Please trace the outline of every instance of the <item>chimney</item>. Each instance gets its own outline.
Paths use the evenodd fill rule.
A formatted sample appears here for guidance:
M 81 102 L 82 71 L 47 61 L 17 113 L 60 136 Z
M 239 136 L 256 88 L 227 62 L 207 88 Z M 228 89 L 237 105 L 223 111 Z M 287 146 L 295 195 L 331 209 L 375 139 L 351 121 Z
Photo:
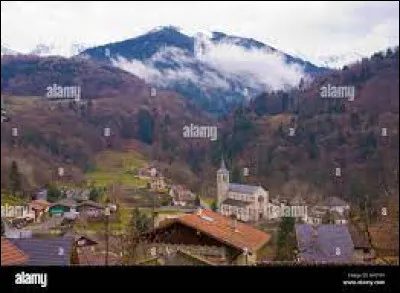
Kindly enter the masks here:
M 318 225 L 314 224 L 312 226 L 312 239 L 315 240 L 318 238 Z
M 237 219 L 235 215 L 232 215 L 232 217 L 231 226 L 234 231 L 234 232 L 238 232 L 237 225 Z

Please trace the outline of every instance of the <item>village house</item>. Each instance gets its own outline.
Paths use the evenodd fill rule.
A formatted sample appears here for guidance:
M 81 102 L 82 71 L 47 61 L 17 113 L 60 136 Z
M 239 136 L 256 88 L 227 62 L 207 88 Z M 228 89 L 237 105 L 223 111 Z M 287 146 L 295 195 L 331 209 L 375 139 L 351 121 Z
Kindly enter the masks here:
M 61 216 L 68 212 L 76 212 L 76 210 L 77 204 L 75 200 L 69 199 L 63 199 L 53 204 L 52 205 L 49 209 L 49 215 L 52 216 Z
M 45 214 L 48 213 L 49 209 L 52 204 L 49 202 L 45 200 L 41 200 L 37 199 L 39 200 L 34 200 L 29 203 L 29 207 L 34 213 L 34 222 L 39 223 L 41 222 Z
M 196 213 L 189 214 L 162 222 L 157 228 L 146 234 L 150 251 L 152 256 L 176 253 L 179 249 L 192 255 L 214 264 L 246 264 L 250 265 L 256 263 L 261 251 L 269 241 L 270 235 L 251 226 L 237 221 L 221 215 L 210 210 L 203 209 L 199 209 Z
M 156 191 L 165 191 L 167 187 L 164 176 L 163 175 L 156 167 L 152 166 L 148 166 L 138 170 L 138 172 L 137 176 L 141 179 L 148 180 L 148 186 L 151 190 Z
M 292 217 L 296 219 L 296 221 L 302 222 L 307 218 L 308 208 L 305 201 L 300 197 L 296 197 L 290 200 L 283 199 L 278 196 L 270 201 L 268 208 L 268 220 L 277 220 L 283 217 Z
M 78 248 L 89 247 L 94 248 L 94 246 L 98 244 L 98 242 L 92 238 L 88 236 L 84 235 L 75 235 L 74 238 L 74 245 Z
M 158 171 L 156 167 L 152 166 L 145 166 L 147 167 L 140 168 L 138 171 L 138 172 L 137 176 L 142 179 L 151 179 L 155 177 L 163 177 L 163 176 L 160 171 Z
M 325 209 L 321 209 L 318 207 L 313 207 L 310 209 L 309 210 L 304 222 L 309 224 L 316 225 L 322 224 L 323 218 L 326 213 L 326 211 Z
M 354 225 L 348 225 L 348 229 L 352 238 L 353 243 L 354 247 L 354 258 L 356 262 L 372 262 L 375 258 L 375 252 L 372 248 L 371 244 L 369 241 L 368 233 L 366 232 L 362 232 L 360 228 Z
M 329 212 L 328 213 L 329 217 L 330 215 L 330 219 L 331 223 L 339 225 L 344 225 L 348 224 L 348 217 L 346 213 L 340 213 L 334 210 L 335 211 Z
M 1 239 L 1 266 L 11 265 L 13 266 L 26 264 L 29 258 L 25 253 L 16 246 L 9 240 L 3 237 Z
M 25 265 L 32 266 L 68 266 L 72 264 L 72 256 L 74 252 L 74 237 L 50 237 L 48 238 L 26 238 L 10 239 L 9 241 L 26 255 L 28 256 L 28 259 L 25 263 Z
M 88 200 L 79 204 L 77 207 L 77 211 L 78 211 L 80 216 L 82 216 L 92 218 L 96 218 L 100 217 L 104 215 L 105 207 L 102 205 L 96 202 Z
M 329 197 L 325 199 L 325 200 L 318 204 L 316 206 L 322 209 L 329 210 L 329 211 L 334 212 L 334 211 L 340 214 L 344 214 L 348 212 L 350 210 L 350 206 L 348 203 L 341 199 L 337 197 Z
M 151 178 L 151 181 L 149 182 L 149 186 L 152 191 L 166 191 L 167 187 L 164 177 L 160 176 L 161 177 L 155 177 Z
M 40 189 L 35 193 L 34 198 L 34 199 L 39 200 L 45 200 L 46 202 L 47 198 L 47 193 L 48 193 L 47 189 L 43 188 L 44 189 Z
M 84 235 L 74 235 L 74 247 L 73 262 L 75 265 L 86 266 L 102 266 L 106 265 L 106 257 L 104 243 L 101 239 L 96 237 Z M 121 256 L 116 254 L 115 252 L 109 251 L 108 258 L 108 265 L 121 265 Z
M 399 226 L 398 219 L 394 221 L 389 216 L 380 215 L 378 221 L 368 226 L 368 233 L 372 248 L 377 252 L 377 256 L 376 263 L 383 264 L 392 264 L 399 265 Z M 397 207 L 388 207 L 393 209 L 394 214 Z M 391 210 L 387 213 L 390 214 Z
M 169 192 L 170 197 L 171 195 L 173 205 L 176 206 L 188 207 L 189 206 L 196 206 L 196 199 L 197 199 L 196 195 L 189 190 L 189 189 L 184 186 L 180 185 L 173 185 Z
M 309 224 L 322 224 L 325 220 L 332 224 L 344 225 L 348 224 L 348 217 L 350 209 L 350 205 L 348 203 L 337 197 L 328 197 L 323 201 L 311 208 L 307 216 L 303 221 Z
M 21 227 L 17 228 L 9 221 L 2 219 L 3 230 L 5 238 L 9 239 L 16 238 L 28 238 L 32 237 L 32 231 Z M 17 226 L 19 226 L 18 223 Z
M 217 202 L 218 210 L 222 215 L 227 216 L 235 215 L 236 218 L 244 222 L 257 221 L 261 219 L 268 218 L 269 195 L 267 190 L 260 186 L 247 185 L 241 184 L 230 183 L 229 172 L 226 167 L 224 160 L 221 160 L 221 165 L 217 173 Z
M 61 191 L 64 197 L 68 199 L 77 200 L 89 200 L 90 192 L 90 190 L 88 189 L 74 188 L 63 188 Z
M 354 263 L 355 259 L 355 251 L 353 241 L 350 233 L 346 225 L 340 225 L 324 224 L 320 225 L 300 224 L 295 224 L 295 230 L 297 242 L 298 253 L 297 260 L 301 262 L 312 263 Z

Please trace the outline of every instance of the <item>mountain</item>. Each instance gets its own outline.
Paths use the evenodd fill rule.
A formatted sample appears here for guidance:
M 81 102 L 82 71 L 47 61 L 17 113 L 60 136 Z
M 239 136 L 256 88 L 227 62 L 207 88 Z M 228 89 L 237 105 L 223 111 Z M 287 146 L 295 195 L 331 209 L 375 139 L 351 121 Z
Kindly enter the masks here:
M 172 89 L 192 100 L 209 112 L 219 114 L 228 112 L 237 104 L 252 98 L 264 91 L 284 89 L 285 90 L 297 85 L 301 79 L 321 73 L 326 72 L 326 68 L 316 66 L 299 58 L 293 57 L 254 39 L 238 37 L 219 32 L 199 33 L 192 36 L 184 33 L 176 27 L 169 26 L 155 29 L 143 35 L 120 42 L 99 46 L 84 50 L 80 55 L 94 60 L 108 63 L 123 69 L 140 77 L 156 87 Z
M 218 143 L 212 150 L 216 166 L 219 157 L 224 154 L 237 181 L 266 185 L 272 197 L 280 195 L 289 198 L 300 196 L 309 200 L 333 196 L 339 197 L 349 202 L 358 216 L 366 217 L 365 211 L 368 207 L 370 221 L 377 220 L 381 207 L 389 206 L 390 202 L 398 197 L 399 191 L 399 52 L 398 48 L 376 53 L 356 64 L 318 76 L 306 86 L 286 92 L 264 93 L 256 97 L 248 107 L 238 108 L 221 121 L 222 129 Z M 354 87 L 354 99 L 321 98 L 321 88 L 328 85 Z M 243 178 L 240 171 L 245 167 L 249 168 L 251 176 Z M 335 168 L 341 168 L 341 177 L 335 177 Z
M 6 45 L 5 47 L 2 43 L 1 48 L 1 56 L 6 55 L 16 55 L 20 53 L 16 51 L 8 48 Z
M 94 162 L 96 154 L 105 150 L 119 151 L 133 145 L 136 151 L 163 162 L 182 161 L 190 157 L 192 148 L 201 148 L 210 141 L 199 141 L 187 139 L 182 136 L 182 130 L 185 125 L 206 125 L 214 122 L 211 116 L 205 114 L 191 102 L 174 92 L 166 90 L 158 90 L 155 97 L 150 96 L 150 86 L 135 76 L 113 66 L 77 57 L 67 58 L 53 56 L 49 57 L 42 57 L 30 55 L 4 56 L 1 63 L 1 74 L 2 101 L 12 123 L 2 123 L 1 140 L 2 155 L 5 154 L 1 166 L 2 187 L 7 186 L 7 173 L 12 160 L 16 160 L 24 179 L 23 183 L 26 189 L 36 188 L 51 181 L 53 172 L 60 166 L 64 166 L 72 176 L 71 180 L 78 184 L 82 179 L 83 173 Z M 46 100 L 47 87 L 54 84 L 65 86 L 81 86 L 81 105 L 72 100 L 59 103 Z M 13 147 L 12 127 L 18 127 L 19 131 L 18 145 Z M 110 127 L 112 135 L 109 140 L 102 135 L 106 127 Z
M 351 64 L 359 61 L 368 56 L 364 56 L 355 52 L 348 52 L 350 53 L 337 54 L 339 55 L 319 56 L 318 59 L 318 64 L 325 67 L 337 69 L 341 69 L 343 66 Z
M 87 48 L 87 44 L 77 43 L 73 43 L 69 46 L 65 46 L 53 44 L 38 44 L 27 54 L 45 57 L 46 56 L 58 56 L 69 57 L 74 56 L 79 54 Z
M 1 65 L 1 76 L 2 93 L 7 98 L 5 104 L 10 110 L 11 123 L 2 123 L 1 142 L 2 152 L 7 154 L 8 162 L 2 162 L 2 184 L 6 184 L 7 174 L 11 159 L 16 159 L 24 174 L 34 174 L 36 185 L 41 185 L 51 178 L 50 171 L 65 164 L 81 173 L 91 164 L 96 154 L 105 149 L 107 141 L 101 134 L 105 127 L 111 127 L 113 135 L 112 148 L 119 149 L 131 143 L 138 145 L 141 152 L 148 154 L 149 158 L 163 162 L 170 166 L 178 161 L 183 171 L 188 165 L 196 176 L 196 191 L 200 192 L 203 187 L 215 188 L 215 172 L 222 154 L 226 159 L 234 182 L 263 185 L 269 190 L 271 197 L 300 195 L 309 201 L 329 196 L 337 196 L 348 201 L 356 211 L 363 210 L 367 204 L 372 216 L 379 212 L 379 208 L 398 195 L 399 55 L 397 50 L 378 53 L 346 68 L 319 75 L 304 86 L 287 91 L 267 92 L 260 94 L 245 107 L 238 107 L 230 113 L 221 117 L 218 121 L 175 92 L 158 89 L 156 97 L 150 97 L 150 86 L 141 79 L 111 65 L 78 57 L 73 58 L 25 56 L 4 56 Z M 78 85 L 82 87 L 82 99 L 90 101 L 87 106 L 79 107 L 72 103 L 52 109 L 44 98 L 31 98 L 46 94 L 46 87 L 53 84 Z M 201 125 L 214 125 L 218 127 L 218 141 L 185 139 L 182 134 L 182 127 L 191 123 Z M 348 85 L 356 87 L 354 101 L 334 99 L 320 99 L 320 87 L 327 85 Z M 12 148 L 11 128 L 16 126 L 20 129 L 19 147 Z M 339 166 L 343 176 L 337 179 L 331 174 Z M 241 176 L 243 167 L 249 168 L 250 175 L 245 178 Z M 296 129 L 293 137 L 288 136 L 290 128 Z M 386 128 L 387 135 L 382 135 L 382 128 Z

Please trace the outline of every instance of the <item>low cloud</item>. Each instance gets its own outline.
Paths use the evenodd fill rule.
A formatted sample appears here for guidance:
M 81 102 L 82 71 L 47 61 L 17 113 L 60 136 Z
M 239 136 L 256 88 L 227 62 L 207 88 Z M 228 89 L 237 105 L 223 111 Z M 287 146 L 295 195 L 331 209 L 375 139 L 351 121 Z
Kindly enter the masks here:
M 266 48 L 258 49 L 247 49 L 236 44 L 234 40 L 215 44 L 208 41 L 203 40 L 201 53 L 197 51 L 194 58 L 192 53 L 175 47 L 166 47 L 159 51 L 150 58 L 144 61 L 134 60 L 127 60 L 121 57 L 112 60 L 113 64 L 122 69 L 142 78 L 148 82 L 158 86 L 167 87 L 174 83 L 191 82 L 205 90 L 237 90 L 245 88 L 255 89 L 257 91 L 264 91 L 285 89 L 289 87 L 296 86 L 305 74 L 302 67 L 296 64 L 288 64 L 283 55 L 278 52 L 274 52 Z

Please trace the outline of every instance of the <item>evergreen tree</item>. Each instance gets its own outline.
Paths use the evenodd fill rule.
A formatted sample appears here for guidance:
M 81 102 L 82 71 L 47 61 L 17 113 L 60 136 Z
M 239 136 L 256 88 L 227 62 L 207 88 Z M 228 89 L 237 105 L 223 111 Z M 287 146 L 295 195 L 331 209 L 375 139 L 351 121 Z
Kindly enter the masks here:
M 243 181 L 243 176 L 242 171 L 240 167 L 236 165 L 233 166 L 232 175 L 232 182 L 242 183 Z
M 138 136 L 140 140 L 148 144 L 153 144 L 155 125 L 154 120 L 150 113 L 148 111 L 144 110 L 140 110 L 140 111 L 138 115 L 138 123 L 139 127 L 138 132 Z
M 61 197 L 61 190 L 59 190 L 56 186 L 52 185 L 48 185 L 46 186 L 47 190 L 47 196 L 49 201 L 54 202 L 58 201 Z
M 12 195 L 14 195 L 18 192 L 21 191 L 21 176 L 18 169 L 18 165 L 17 165 L 16 161 L 12 161 L 10 175 L 9 174 L 10 184 L 10 191 Z
M 149 231 L 151 227 L 151 222 L 152 222 L 150 218 L 144 214 L 140 212 L 138 208 L 135 208 L 132 213 L 130 221 L 127 227 L 125 243 L 125 250 L 124 254 L 126 257 L 125 262 L 128 264 L 136 264 L 140 257 L 140 246 L 144 241 L 143 233 L 145 233 Z
M 1 220 L 1 236 L 4 236 L 5 230 L 5 226 L 3 220 Z
M 218 207 L 217 205 L 217 201 L 216 200 L 212 202 L 211 206 L 211 210 L 213 211 L 217 211 Z
M 276 260 L 281 261 L 289 261 L 293 260 L 295 256 L 294 251 L 296 246 L 295 241 L 294 222 L 294 218 L 290 217 L 284 217 L 281 222 L 280 225 L 278 234 Z

